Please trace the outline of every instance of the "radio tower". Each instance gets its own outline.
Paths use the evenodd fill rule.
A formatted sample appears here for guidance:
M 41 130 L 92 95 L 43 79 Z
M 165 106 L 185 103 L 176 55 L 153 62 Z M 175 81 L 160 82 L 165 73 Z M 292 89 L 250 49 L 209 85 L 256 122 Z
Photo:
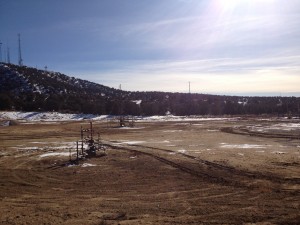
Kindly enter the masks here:
M 19 48 L 19 66 L 23 66 L 23 62 L 21 52 L 21 43 L 20 34 L 18 34 L 18 38 Z

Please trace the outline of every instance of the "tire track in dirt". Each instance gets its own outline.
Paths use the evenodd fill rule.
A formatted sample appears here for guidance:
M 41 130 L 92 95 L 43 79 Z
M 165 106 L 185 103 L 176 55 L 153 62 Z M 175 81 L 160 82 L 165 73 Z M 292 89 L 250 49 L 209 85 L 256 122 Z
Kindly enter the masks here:
M 123 150 L 135 153 L 137 154 L 141 154 L 146 155 L 155 159 L 174 168 L 178 169 L 193 176 L 195 176 L 200 178 L 206 181 L 214 183 L 220 183 L 224 185 L 232 185 L 238 187 L 240 187 L 245 186 L 240 183 L 235 181 L 231 181 L 223 178 L 224 177 L 212 175 L 208 173 L 199 171 L 199 170 L 192 169 L 186 166 L 181 164 L 165 158 L 151 153 L 139 150 L 133 149 L 133 147 L 137 147 L 142 148 L 146 147 L 147 149 L 147 146 L 136 146 L 130 145 L 130 147 L 118 146 L 120 145 L 117 146 L 114 144 L 105 143 L 105 145 L 111 148 L 118 150 Z M 173 152 L 174 151 L 168 150 L 165 151 L 169 152 Z
M 298 178 L 283 178 L 272 175 L 267 175 L 257 172 L 241 170 L 233 167 L 224 165 L 217 163 L 201 159 L 194 156 L 189 155 L 185 153 L 173 151 L 171 150 L 152 147 L 141 145 L 130 145 L 133 146 L 147 148 L 155 150 L 164 151 L 169 153 L 173 153 L 181 155 L 187 158 L 189 158 L 197 161 L 210 167 L 215 169 L 224 170 L 237 175 L 254 179 L 262 179 L 271 181 L 275 181 L 279 183 L 285 183 L 300 184 L 300 179 Z
M 257 184 L 254 183 L 257 181 L 265 181 L 273 183 L 274 191 L 283 191 L 283 189 L 279 188 L 279 185 L 284 184 L 293 184 L 300 185 L 300 179 L 296 178 L 284 178 L 280 177 L 270 174 L 264 174 L 257 172 L 253 172 L 241 170 L 236 168 L 201 159 L 187 154 L 174 151 L 166 149 L 164 149 L 142 145 L 130 145 L 125 147 L 106 141 L 105 145 L 114 149 L 119 149 L 128 151 L 136 153 L 140 153 L 151 157 L 173 167 L 178 169 L 191 175 L 199 177 L 210 182 L 221 183 L 221 184 L 239 187 L 253 188 L 257 188 Z M 172 153 L 179 155 L 198 163 L 198 168 L 194 168 L 186 165 L 190 162 L 186 161 L 184 166 L 182 162 L 176 162 L 171 159 L 167 159 L 168 156 L 161 156 L 157 154 L 143 151 L 141 148 L 154 150 L 169 154 Z M 299 192 L 299 190 L 293 190 L 293 192 Z M 140 148 L 138 150 L 133 148 Z M 284 189 L 285 192 L 289 190 Z
M 210 175 L 210 174 L 194 170 L 186 166 L 182 165 L 181 164 L 165 158 L 151 153 L 139 150 L 134 149 L 131 147 L 147 148 L 147 146 L 144 146 L 130 145 L 131 148 L 117 145 L 109 143 L 110 142 L 105 142 L 105 144 L 104 145 L 113 149 L 119 150 L 123 150 L 131 152 L 138 154 L 142 154 L 153 158 L 165 164 L 169 165 L 174 168 L 178 169 L 191 175 L 196 176 L 200 178 L 212 181 L 219 183 L 228 183 L 228 181 L 222 177 Z M 169 152 L 173 152 L 174 151 L 170 151 L 166 150 Z
M 14 178 L 9 182 L 14 183 L 23 186 L 40 187 L 40 186 L 30 182 L 28 182 L 28 174 L 32 175 L 31 171 L 30 173 L 31 168 L 30 167 L 22 168 L 21 167 L 27 164 L 29 164 L 33 161 L 31 159 L 27 159 L 27 160 L 21 162 L 19 161 L 14 165 L 11 166 L 10 171 L 11 178 Z M 26 171 L 26 175 L 25 176 L 24 171 Z M 20 175 L 21 173 L 22 175 L 22 176 Z M 23 177 L 24 175 L 25 177 L 25 178 Z
M 37 160 L 37 158 L 36 158 L 39 154 L 39 152 L 35 152 L 30 154 L 20 156 L 20 153 L 13 156 L 12 157 L 18 156 L 11 165 L 9 170 L 12 177 L 13 178 L 11 182 L 22 186 L 29 186 L 36 187 L 40 188 L 41 186 L 38 184 L 44 181 L 43 180 L 59 182 L 59 180 L 55 179 L 43 174 L 43 171 L 36 168 L 34 166 Z M 9 163 L 13 160 L 7 159 Z M 29 176 L 31 179 L 31 181 L 28 180 Z
M 267 138 L 282 138 L 287 139 L 285 138 L 292 139 L 300 139 L 299 135 L 295 134 L 291 134 L 273 133 L 262 133 L 248 130 L 248 129 L 241 127 L 234 127 L 236 128 L 230 127 L 224 127 L 219 130 L 226 133 L 242 135 L 247 135 L 260 137 Z

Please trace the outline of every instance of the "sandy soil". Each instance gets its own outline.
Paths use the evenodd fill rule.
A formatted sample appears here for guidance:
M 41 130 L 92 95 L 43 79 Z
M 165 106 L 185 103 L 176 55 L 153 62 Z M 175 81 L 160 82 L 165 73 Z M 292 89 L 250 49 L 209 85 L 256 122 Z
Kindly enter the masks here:
M 150 224 L 299 224 L 300 218 L 300 150 L 299 129 L 277 129 L 278 121 L 263 121 L 251 119 L 243 120 L 179 122 L 139 122 L 134 129 L 130 129 L 107 127 L 107 122 L 94 122 L 94 127 L 100 131 L 103 142 L 107 148 L 107 155 L 80 161 L 80 165 L 70 165 L 68 153 L 70 149 L 74 152 L 75 141 L 79 139 L 80 126 L 88 123 L 82 122 L 36 124 L 23 124 L 7 127 L 0 127 L 0 224 Z

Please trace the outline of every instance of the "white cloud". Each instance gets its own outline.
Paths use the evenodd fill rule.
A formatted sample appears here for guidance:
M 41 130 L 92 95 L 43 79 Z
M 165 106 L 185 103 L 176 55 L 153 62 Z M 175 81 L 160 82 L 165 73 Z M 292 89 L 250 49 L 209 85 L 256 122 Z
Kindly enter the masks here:
M 211 93 L 222 93 L 269 92 L 277 93 L 298 92 L 300 80 L 299 71 L 300 73 L 300 55 L 295 56 L 286 56 L 251 59 L 241 59 L 233 58 L 181 61 L 129 61 L 116 68 L 102 72 L 95 72 L 91 73 L 89 79 L 109 86 L 116 87 L 121 83 L 124 90 L 143 91 L 157 91 L 188 92 L 188 82 L 192 81 L 192 88 L 193 92 Z

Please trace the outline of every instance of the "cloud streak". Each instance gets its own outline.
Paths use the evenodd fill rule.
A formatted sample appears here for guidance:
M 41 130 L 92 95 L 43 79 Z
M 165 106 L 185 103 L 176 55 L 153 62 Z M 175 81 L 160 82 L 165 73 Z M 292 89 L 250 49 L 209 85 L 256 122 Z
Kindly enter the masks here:
M 110 62 L 107 69 L 102 71 L 90 73 L 89 79 L 110 86 L 118 87 L 116 84 L 122 84 L 125 90 L 140 91 L 146 90 L 151 91 L 180 91 L 187 92 L 187 84 L 190 80 L 193 84 L 193 91 L 204 93 L 240 93 L 245 92 L 252 93 L 256 92 L 263 93 L 281 93 L 298 92 L 298 85 L 300 82 L 299 69 L 300 55 L 294 56 L 282 56 L 265 58 L 249 59 L 230 58 L 199 60 L 177 61 L 141 61 L 115 62 L 119 68 L 110 68 L 115 64 Z
M 46 64 L 50 69 L 117 88 L 120 82 L 126 90 L 186 91 L 188 81 L 192 81 L 194 92 L 222 93 L 253 92 L 298 92 L 296 85 L 300 83 L 300 47 L 299 43 L 300 31 L 300 1 L 292 0 L 284 2 L 277 0 L 262 1 L 258 0 L 228 1 L 224 0 L 163 0 L 144 1 L 132 0 L 101 1 L 91 0 L 88 4 L 78 1 L 67 1 L 60 2 L 51 1 L 43 3 L 28 2 L 20 4 L 8 2 L 4 5 L 5 9 L 1 15 L 0 39 L 16 39 L 16 34 L 21 32 L 24 60 L 32 65 L 42 67 Z M 13 13 L 18 16 L 9 17 Z

